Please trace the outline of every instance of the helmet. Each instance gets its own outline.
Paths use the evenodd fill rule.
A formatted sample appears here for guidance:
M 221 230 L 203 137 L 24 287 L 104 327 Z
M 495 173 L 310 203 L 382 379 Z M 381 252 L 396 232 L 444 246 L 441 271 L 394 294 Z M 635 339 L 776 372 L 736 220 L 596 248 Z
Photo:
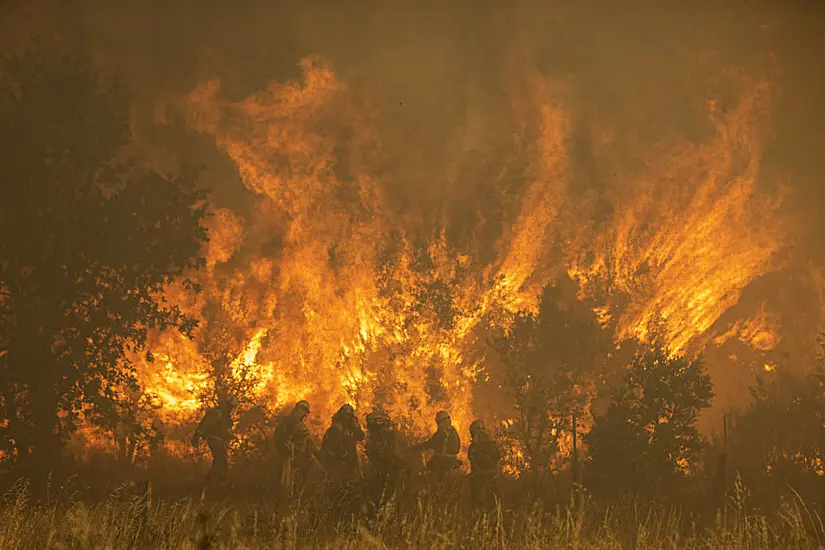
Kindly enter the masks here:
M 471 423 L 469 428 L 471 433 L 474 432 L 481 432 L 485 431 L 485 427 L 482 421 L 480 420 L 476 420 Z
M 384 412 L 380 411 L 374 411 L 367 415 L 366 419 L 368 426 L 384 426 L 389 425 L 390 419 L 388 415 Z
M 296 410 L 300 408 L 305 410 L 306 414 L 310 414 L 310 407 L 309 403 L 305 400 L 300 400 L 295 404 L 295 408 Z
M 451 418 L 448 412 L 444 410 L 442 410 L 437 413 L 435 418 L 436 422 L 436 423 L 440 423 Z
M 340 408 L 337 413 L 338 414 L 344 416 L 354 416 L 355 414 L 354 408 L 349 404 L 345 404 L 340 407 Z

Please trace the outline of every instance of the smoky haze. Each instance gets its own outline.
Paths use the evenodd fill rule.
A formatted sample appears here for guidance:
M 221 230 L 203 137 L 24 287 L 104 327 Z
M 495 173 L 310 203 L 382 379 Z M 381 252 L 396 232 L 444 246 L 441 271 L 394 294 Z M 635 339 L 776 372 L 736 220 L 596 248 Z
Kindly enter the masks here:
M 825 248 L 818 238 L 825 226 L 820 212 L 825 199 L 823 146 L 825 76 L 816 52 L 822 51 L 822 14 L 809 8 L 767 2 L 682 4 L 654 2 L 613 3 L 489 2 L 341 2 L 332 7 L 324 3 L 266 2 L 224 3 L 140 1 L 84 2 L 7 2 L 1 10 L 5 51 L 20 51 L 34 34 L 49 37 L 64 49 L 89 54 L 103 70 L 119 70 L 134 96 L 133 124 L 140 155 L 159 169 L 174 171 L 187 162 L 206 166 L 204 181 L 212 190 L 215 204 L 256 220 L 255 195 L 240 179 L 237 167 L 208 133 L 160 123 L 159 113 L 211 79 L 219 79 L 221 102 L 240 102 L 275 82 L 303 78 L 299 63 L 306 56 L 321 55 L 355 102 L 370 106 L 383 157 L 376 164 L 376 178 L 388 173 L 382 188 L 389 211 L 403 214 L 410 231 L 426 240 L 447 224 L 449 243 L 490 263 L 522 210 L 513 195 L 524 197 L 522 182 L 493 177 L 507 162 L 513 138 L 536 115 L 524 113 L 526 68 L 555 84 L 571 122 L 567 198 L 557 213 L 565 228 L 579 215 L 592 227 L 607 223 L 636 187 L 616 181 L 616 168 L 635 174 L 663 143 L 704 143 L 714 135 L 706 115 L 708 100 L 718 98 L 723 113 L 737 110 L 737 94 L 728 91 L 725 76 L 733 72 L 770 85 L 771 128 L 761 139 L 765 148 L 753 195 L 759 200 L 787 190 L 778 214 L 790 234 L 778 247 L 776 268 L 766 269 L 746 284 L 740 300 L 719 318 L 716 332 L 757 312 L 762 301 L 780 321 L 782 341 L 773 352 L 780 367 L 799 368 L 807 361 L 821 317 L 821 281 L 810 275 L 813 268 L 825 267 Z M 730 362 L 728 348 L 708 350 L 719 408 L 743 403 L 754 366 Z M 283 229 L 277 226 L 240 254 L 266 254 L 273 235 Z M 615 151 L 626 145 L 635 152 Z

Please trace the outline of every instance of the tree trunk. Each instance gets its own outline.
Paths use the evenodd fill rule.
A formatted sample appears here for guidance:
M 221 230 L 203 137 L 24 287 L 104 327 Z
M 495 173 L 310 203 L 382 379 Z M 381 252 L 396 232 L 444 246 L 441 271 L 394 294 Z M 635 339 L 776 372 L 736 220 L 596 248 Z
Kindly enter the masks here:
M 59 405 L 59 378 L 51 351 L 51 342 L 53 331 L 52 320 L 43 308 L 30 303 L 30 307 L 22 307 L 17 310 L 18 328 L 11 343 L 8 357 L 9 377 L 22 391 L 17 402 L 18 415 L 28 417 L 28 421 L 18 422 L 13 434 L 20 457 L 20 466 L 23 474 L 31 480 L 33 492 L 39 497 L 45 497 L 49 479 L 59 473 L 62 445 L 59 429 L 58 409 Z M 24 411 L 29 414 L 20 415 Z

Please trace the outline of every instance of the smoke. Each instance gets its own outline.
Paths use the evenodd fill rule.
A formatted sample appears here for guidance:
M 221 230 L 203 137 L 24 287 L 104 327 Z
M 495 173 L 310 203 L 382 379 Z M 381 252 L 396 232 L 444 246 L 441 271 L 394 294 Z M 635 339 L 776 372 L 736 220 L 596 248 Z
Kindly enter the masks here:
M 565 270 L 610 306 L 627 335 L 643 336 L 654 314 L 669 313 L 674 324 L 669 337 L 681 345 L 707 348 L 721 407 L 744 403 L 746 383 L 766 359 L 792 369 L 805 364 L 822 312 L 820 269 L 825 253 L 816 236 L 825 223 L 813 204 L 822 204 L 822 109 L 823 76 L 810 53 L 816 45 L 814 14 L 771 6 L 669 6 L 654 2 L 586 4 L 537 2 L 345 2 L 332 7 L 310 2 L 245 2 L 242 7 L 199 2 L 74 2 L 71 7 L 55 1 L 6 3 L 2 16 L 5 51 L 19 51 L 35 33 L 49 36 L 63 48 L 89 53 L 103 71 L 119 70 L 134 95 L 133 118 L 138 154 L 158 169 L 175 171 L 185 164 L 205 165 L 204 180 L 221 212 L 229 245 L 209 254 L 228 271 L 255 263 L 256 285 L 289 288 L 284 275 L 329 257 L 329 243 L 337 243 L 343 267 L 334 272 L 336 284 L 371 289 L 353 265 L 373 262 L 388 234 L 399 230 L 414 245 L 443 241 L 449 262 L 466 254 L 484 275 L 462 284 L 483 294 L 483 279 L 501 275 L 522 300 Z M 778 347 L 747 362 L 739 357 L 747 323 L 764 312 L 763 332 L 779 331 Z M 256 319 L 265 326 L 272 307 L 299 312 L 304 305 L 282 296 Z M 313 283 L 305 272 L 304 287 L 328 280 L 320 269 Z M 343 317 L 326 328 L 345 333 Z M 308 361 L 337 361 L 332 351 Z M 280 99 L 288 95 L 306 103 L 297 106 Z M 320 296 L 341 295 L 341 288 L 324 290 Z M 341 192 L 330 199 L 327 184 Z

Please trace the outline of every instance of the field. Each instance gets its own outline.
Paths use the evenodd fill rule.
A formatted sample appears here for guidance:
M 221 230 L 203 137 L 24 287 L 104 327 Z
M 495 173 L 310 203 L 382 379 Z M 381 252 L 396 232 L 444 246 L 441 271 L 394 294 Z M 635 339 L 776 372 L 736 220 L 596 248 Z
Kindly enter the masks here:
M 26 484 L 18 483 L 5 497 L 0 517 L 0 548 L 255 548 L 635 548 L 724 549 L 825 548 L 825 531 L 820 516 L 791 491 L 768 515 L 751 510 L 741 486 L 735 489 L 724 507 L 689 513 L 684 507 L 627 503 L 610 507 L 600 506 L 585 496 L 577 506 L 528 504 L 515 493 L 505 496 L 505 504 L 488 513 L 473 512 L 463 490 L 450 490 L 436 495 L 423 491 L 389 502 L 373 515 L 360 510 L 357 496 L 352 507 L 335 503 L 323 496 L 287 503 L 269 497 L 268 490 L 213 498 L 167 498 L 128 484 L 92 501 L 72 492 L 53 491 L 48 504 L 33 504 Z

